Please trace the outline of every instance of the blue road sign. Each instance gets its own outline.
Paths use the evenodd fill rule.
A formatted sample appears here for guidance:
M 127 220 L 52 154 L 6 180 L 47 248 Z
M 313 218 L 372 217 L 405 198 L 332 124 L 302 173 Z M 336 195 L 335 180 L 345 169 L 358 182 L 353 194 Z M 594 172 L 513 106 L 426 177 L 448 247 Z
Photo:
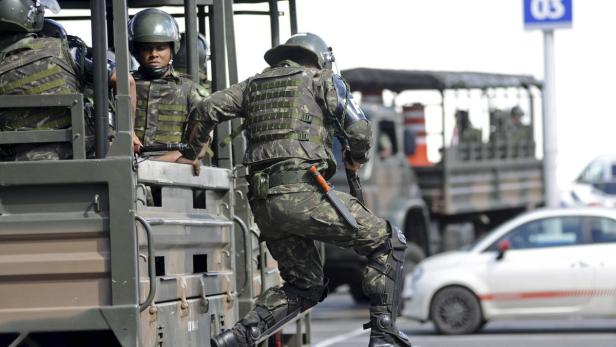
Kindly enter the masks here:
M 572 0 L 524 0 L 524 24 L 526 29 L 545 29 L 568 28 L 572 26 Z

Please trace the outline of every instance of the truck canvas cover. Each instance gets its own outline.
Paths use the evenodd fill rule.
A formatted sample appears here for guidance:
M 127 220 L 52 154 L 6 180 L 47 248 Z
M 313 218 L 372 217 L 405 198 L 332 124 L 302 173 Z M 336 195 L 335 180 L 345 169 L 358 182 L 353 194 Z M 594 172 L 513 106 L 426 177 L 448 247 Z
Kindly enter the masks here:
M 510 87 L 519 87 L 534 86 L 541 87 L 542 83 L 530 75 L 516 75 L 476 72 L 431 71 L 409 70 L 376 69 L 371 68 L 355 68 L 342 71 L 342 75 L 354 91 L 376 91 L 385 89 L 397 92 L 408 90 L 440 90 L 465 88 L 470 89 L 475 88 L 480 89 Z

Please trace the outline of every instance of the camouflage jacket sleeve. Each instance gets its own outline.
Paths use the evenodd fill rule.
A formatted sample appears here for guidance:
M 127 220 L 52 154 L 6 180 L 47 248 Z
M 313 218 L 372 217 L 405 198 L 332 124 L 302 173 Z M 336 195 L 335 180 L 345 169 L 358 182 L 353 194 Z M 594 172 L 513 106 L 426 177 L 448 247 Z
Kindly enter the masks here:
M 345 107 L 350 107 L 349 103 L 353 102 L 351 92 L 346 83 L 346 95 L 348 95 L 348 99 L 342 99 L 338 96 L 342 91 L 337 91 L 333 79 L 334 72 L 330 70 L 323 70 L 316 82 L 317 98 L 321 98 L 325 111 L 326 117 L 331 117 L 330 121 L 325 123 L 335 127 L 334 131 L 337 137 L 343 138 L 347 141 L 350 148 L 351 157 L 355 162 L 366 163 L 369 159 L 369 155 L 372 142 L 372 131 L 370 123 L 367 119 L 351 119 L 351 117 L 343 117 L 346 114 Z M 335 117 L 339 117 L 342 112 L 342 118 L 341 120 L 343 129 L 338 128 Z
M 209 135 L 215 125 L 221 122 L 243 116 L 244 91 L 248 81 L 244 81 L 228 88 L 214 93 L 206 98 L 199 98 L 195 97 L 190 103 L 196 106 L 189 115 L 183 142 L 189 144 L 189 150 L 181 154 L 190 159 L 195 159 L 205 144 L 209 142 Z

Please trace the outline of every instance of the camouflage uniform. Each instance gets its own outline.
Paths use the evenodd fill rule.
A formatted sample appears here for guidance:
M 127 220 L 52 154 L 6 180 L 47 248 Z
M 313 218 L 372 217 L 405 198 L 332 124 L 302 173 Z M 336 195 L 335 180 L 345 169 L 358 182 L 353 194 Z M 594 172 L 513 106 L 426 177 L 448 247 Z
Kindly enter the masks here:
M 212 86 L 211 81 L 208 80 L 207 71 L 207 61 L 209 61 L 210 52 L 209 51 L 209 46 L 204 36 L 199 33 L 197 42 L 198 64 L 198 77 L 199 83 L 206 91 L 208 95 L 212 93 Z M 185 74 L 188 74 L 187 63 L 187 56 L 186 37 L 185 33 L 182 33 L 180 39 L 180 48 L 173 60 L 173 64 L 175 71 Z
M 34 34 L 16 34 L 0 35 L 0 95 L 74 94 L 80 93 L 83 87 L 80 76 L 79 70 L 68 50 L 68 45 L 66 40 L 48 37 L 38 37 Z M 34 108 L 30 109 L 0 109 L 0 131 L 63 129 L 70 127 L 71 123 L 70 111 L 62 108 Z M 0 150 L 0 160 L 42 160 L 67 159 L 72 156 L 72 146 L 67 143 L 51 143 L 42 145 L 23 145 L 3 146 Z
M 392 232 L 397 236 L 393 242 L 398 258 L 402 257 L 406 246 L 399 231 L 390 227 L 386 221 L 374 215 L 355 198 L 345 193 L 335 192 L 358 222 L 357 230 L 350 227 L 320 191 L 306 171 L 314 164 L 327 179 L 335 173 L 335 160 L 331 150 L 333 135 L 340 135 L 340 130 L 335 124 L 335 115 L 339 112 L 340 105 L 331 69 L 306 68 L 290 60 L 284 60 L 247 80 L 216 93 L 206 100 L 203 118 L 190 118 L 189 129 L 205 138 L 211 128 L 217 123 L 239 117 L 245 118 L 243 127 L 249 144 L 243 162 L 249 169 L 252 210 L 262 238 L 277 261 L 285 283 L 283 287 L 270 289 L 257 299 L 255 308 L 231 329 L 237 341 L 213 340 L 215 346 L 235 345 L 250 346 L 265 332 L 287 317 L 312 307 L 325 297 L 327 284 L 324 280 L 321 258 L 315 241 L 321 241 L 352 249 L 371 260 L 371 266 L 367 267 L 363 284 L 364 290 L 374 302 L 382 302 L 382 298 L 387 295 L 393 274 L 388 270 L 389 262 L 393 261 Z M 350 154 L 355 162 L 365 162 L 371 145 L 371 128 L 369 123 L 365 120 L 343 125 L 350 147 Z M 373 304 L 371 311 L 395 315 L 390 306 Z
M 137 111 L 135 123 L 135 132 L 145 146 L 160 143 L 176 143 L 181 141 L 187 116 L 193 112 L 198 112 L 204 108 L 198 106 L 208 94 L 203 87 L 196 85 L 189 77 L 171 70 L 163 77 L 155 79 L 148 79 L 138 70 L 134 75 L 137 92 Z
M 456 124 L 457 138 L 454 145 L 461 144 L 482 143 L 482 132 L 480 129 L 474 128 L 470 120 L 468 111 L 458 110 L 455 115 L 456 120 Z

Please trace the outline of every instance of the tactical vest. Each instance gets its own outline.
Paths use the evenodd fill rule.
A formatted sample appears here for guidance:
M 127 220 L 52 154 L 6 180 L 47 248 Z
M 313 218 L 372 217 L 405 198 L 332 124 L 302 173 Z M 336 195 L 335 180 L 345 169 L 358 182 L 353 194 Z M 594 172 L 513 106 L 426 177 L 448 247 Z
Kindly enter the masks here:
M 184 126 L 190 109 L 189 100 L 190 94 L 193 90 L 194 84 L 191 80 L 182 76 L 171 76 L 160 79 L 148 80 L 143 78 L 139 75 L 135 75 L 137 94 L 137 110 L 135 132 L 145 145 L 156 143 L 176 143 L 181 141 Z
M 72 94 L 81 93 L 81 85 L 77 73 L 77 68 L 69 54 L 67 44 L 65 40 L 47 37 L 43 38 L 28 36 L 7 47 L 0 50 L 0 95 L 29 95 L 52 94 Z M 33 108 L 29 109 L 0 109 L 0 130 L 20 130 L 33 129 L 38 130 L 67 128 L 71 125 L 70 111 L 64 108 Z
M 245 93 L 245 101 L 246 119 L 243 127 L 248 141 L 248 146 L 244 158 L 244 164 L 249 165 L 290 158 L 296 158 L 308 160 L 315 160 L 322 159 L 332 161 L 330 152 L 332 136 L 324 125 L 324 115 L 322 109 L 315 99 L 315 93 L 313 86 L 314 71 L 301 67 L 278 67 L 266 71 L 252 78 L 248 84 Z

